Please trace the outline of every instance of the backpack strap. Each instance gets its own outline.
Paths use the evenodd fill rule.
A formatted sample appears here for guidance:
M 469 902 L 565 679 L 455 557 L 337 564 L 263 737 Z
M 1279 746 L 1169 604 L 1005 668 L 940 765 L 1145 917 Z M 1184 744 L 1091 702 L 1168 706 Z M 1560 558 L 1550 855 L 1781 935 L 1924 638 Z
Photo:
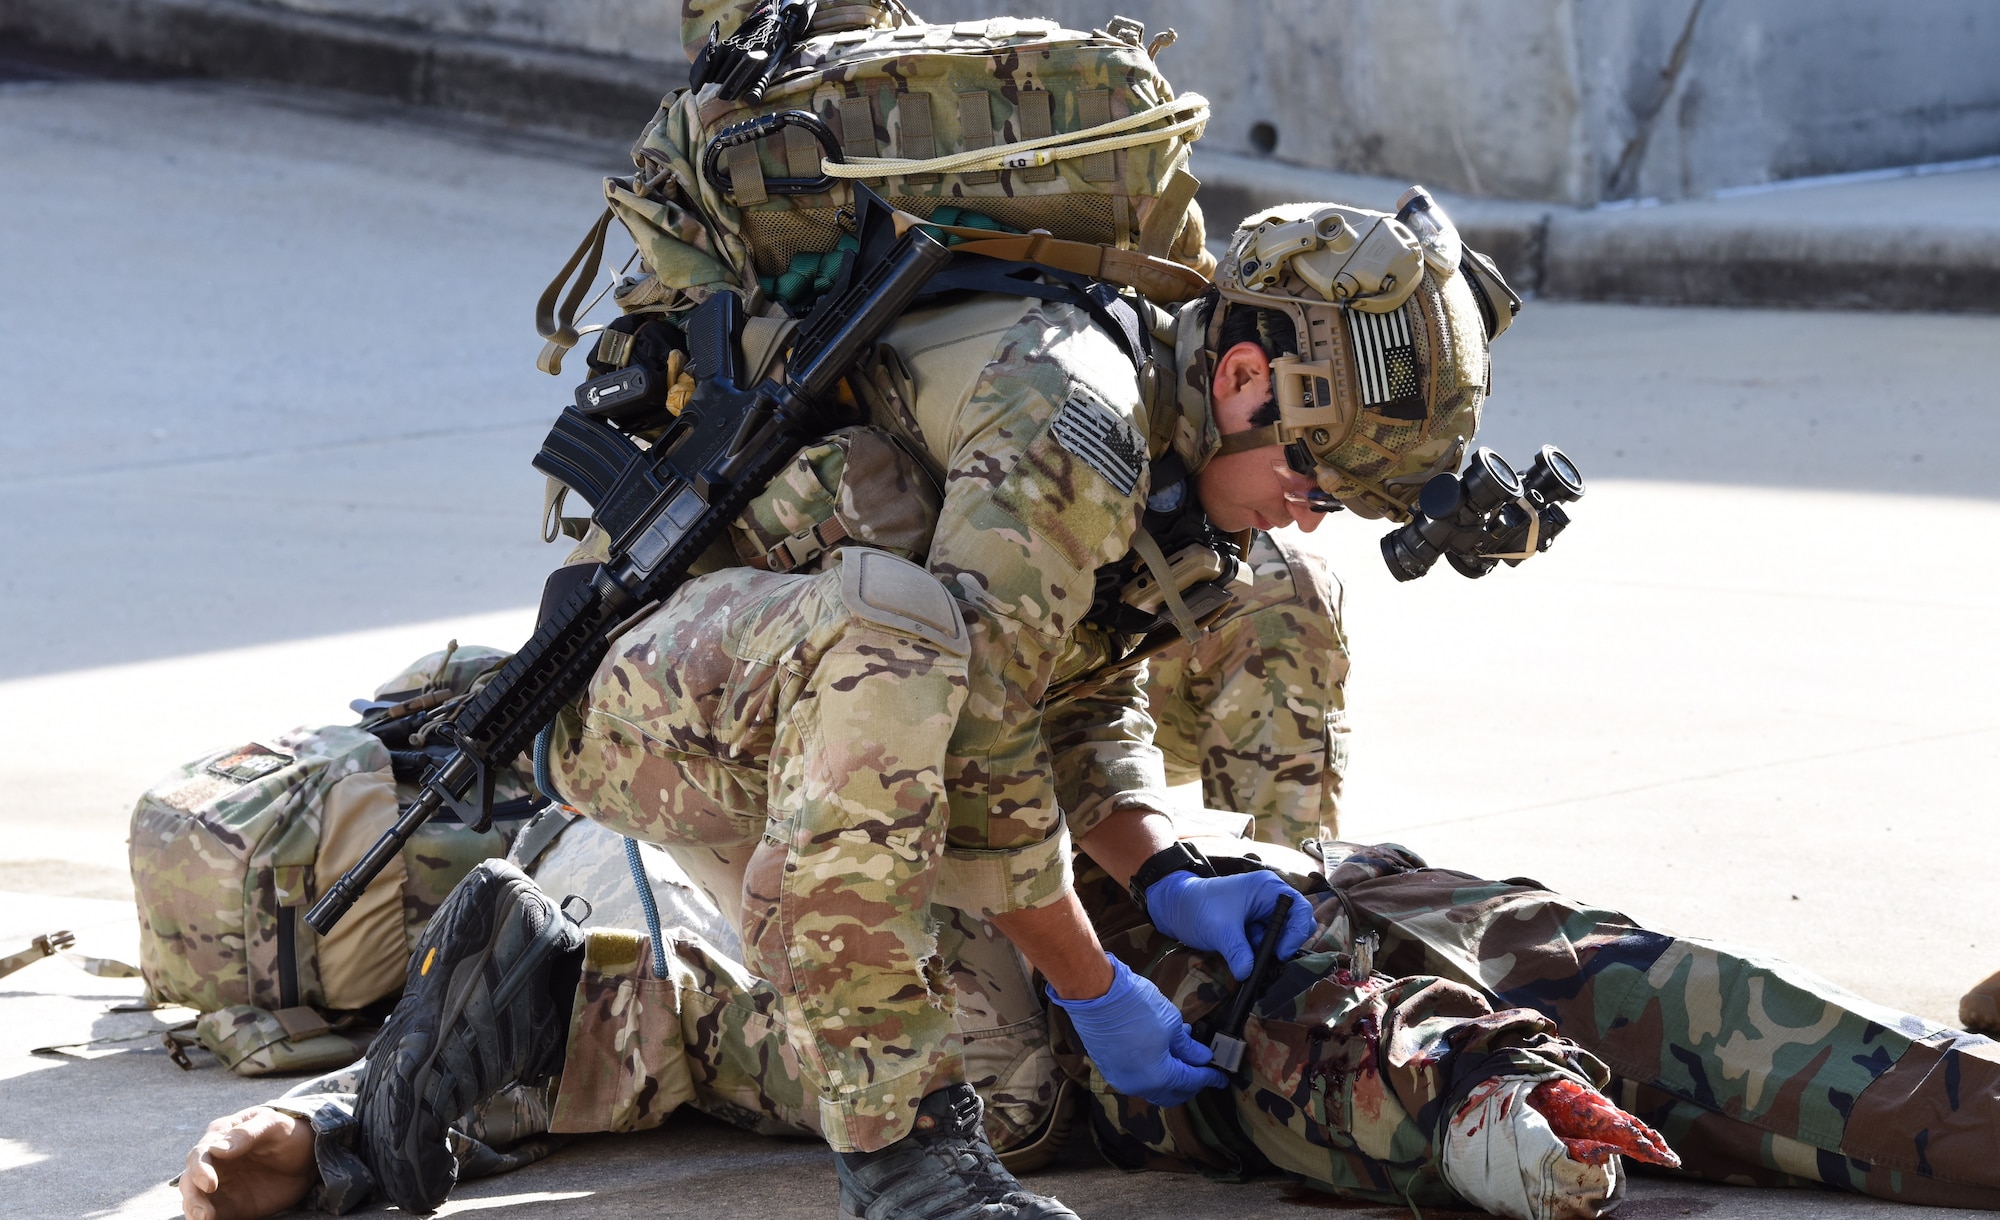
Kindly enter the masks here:
M 559 375 L 564 354 L 580 341 L 581 335 L 575 328 L 576 319 L 582 311 L 584 298 L 594 283 L 602 260 L 608 227 L 614 215 L 608 206 L 593 224 L 577 248 L 538 299 L 536 310 L 537 331 L 547 342 L 537 362 L 541 370 L 552 375 Z M 571 286 L 567 295 L 562 294 L 565 285 Z
M 114 959 L 94 957 L 70 951 L 75 939 L 70 931 L 56 931 L 33 938 L 28 949 L 0 957 L 0 977 L 4 977 L 45 957 L 60 956 L 86 973 L 105 978 L 137 978 L 142 976 L 136 967 Z
M 1200 183 L 1184 165 L 1172 173 L 1144 221 L 1137 244 L 1139 252 L 1152 256 L 1165 256 L 1181 232 Z
M 990 231 L 931 225 L 927 226 L 955 236 L 977 235 L 953 247 L 954 252 L 978 254 L 1004 261 L 1029 262 L 1133 289 L 1150 300 L 1177 303 L 1197 298 L 1208 290 L 1210 282 L 1193 269 L 1149 254 L 1092 243 L 1063 240 L 1044 233 L 994 236 Z
M 1137 311 L 1109 285 L 1068 269 L 1031 261 L 1005 260 L 990 256 L 978 258 L 955 258 L 941 271 L 932 276 L 919 300 L 959 290 L 1028 297 L 1072 304 L 1084 309 L 1118 344 L 1142 376 L 1151 359 L 1151 337 Z M 984 253 L 971 248 L 974 243 L 954 247 L 953 252 Z M 1063 243 L 1095 250 L 1101 248 L 1080 243 Z

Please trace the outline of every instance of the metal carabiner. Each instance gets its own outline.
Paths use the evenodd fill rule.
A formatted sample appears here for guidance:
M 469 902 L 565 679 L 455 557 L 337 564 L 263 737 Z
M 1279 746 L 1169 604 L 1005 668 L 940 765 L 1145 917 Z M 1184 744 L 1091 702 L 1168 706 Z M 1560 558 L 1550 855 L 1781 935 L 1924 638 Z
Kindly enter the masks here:
M 826 160 L 844 164 L 844 152 L 830 128 L 815 114 L 806 110 L 791 110 L 758 117 L 725 127 L 714 136 L 703 151 L 702 174 L 706 181 L 720 192 L 733 196 L 733 184 L 729 175 L 720 168 L 720 156 L 727 150 L 774 134 L 788 126 L 797 126 L 811 133 L 824 151 Z M 763 184 L 768 194 L 819 194 L 831 191 L 836 179 L 823 174 L 816 177 L 766 177 Z

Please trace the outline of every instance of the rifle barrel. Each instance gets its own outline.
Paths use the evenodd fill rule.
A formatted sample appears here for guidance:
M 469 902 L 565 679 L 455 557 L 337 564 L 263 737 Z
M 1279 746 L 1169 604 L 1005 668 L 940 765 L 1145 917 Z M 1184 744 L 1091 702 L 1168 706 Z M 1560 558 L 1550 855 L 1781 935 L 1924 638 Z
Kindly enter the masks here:
M 391 828 L 384 832 L 359 861 L 340 876 L 306 913 L 305 922 L 321 936 L 327 935 L 420 827 L 443 807 L 446 790 L 443 786 L 446 777 L 462 764 L 469 770 L 471 760 L 460 751 L 453 754 L 426 785 L 418 797 Z
M 664 489 L 646 517 L 637 517 L 596 579 L 577 588 L 480 692 L 452 716 L 456 750 L 425 779 L 423 792 L 361 860 L 338 879 L 307 912 L 306 921 L 318 934 L 326 935 L 423 824 L 444 808 L 458 808 L 485 768 L 505 767 L 564 704 L 578 695 L 610 646 L 609 632 L 639 604 L 664 599 L 684 580 L 687 567 L 785 464 L 810 432 L 840 378 L 905 310 L 950 255 L 944 246 L 915 227 L 799 332 L 784 383 L 739 389 L 725 376 L 714 381 L 725 401 L 738 403 L 745 414 L 689 468 L 668 467 L 658 485 Z M 725 476 L 710 495 L 709 474 Z M 475 800 L 482 811 L 488 794 L 484 785 Z

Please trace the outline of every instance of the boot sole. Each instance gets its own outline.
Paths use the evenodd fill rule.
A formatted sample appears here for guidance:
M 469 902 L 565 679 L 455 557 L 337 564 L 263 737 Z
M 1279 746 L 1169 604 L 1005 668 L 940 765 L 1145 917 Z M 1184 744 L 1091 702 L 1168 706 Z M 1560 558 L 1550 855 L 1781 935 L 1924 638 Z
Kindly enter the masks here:
M 444 1047 L 446 1034 L 455 1026 L 477 988 L 485 968 L 522 901 L 521 890 L 502 877 L 493 881 L 507 890 L 493 900 L 493 918 L 483 945 L 453 966 L 449 978 L 441 981 L 446 992 L 436 1023 L 428 1030 L 431 1044 L 422 1063 L 408 1076 L 405 1086 L 414 1114 L 397 1152 L 402 1167 L 419 1185 L 432 1176 L 423 1166 L 426 1149 L 449 1163 L 448 1178 L 434 1203 L 429 1200 L 430 1191 L 419 1189 L 430 1211 L 443 1202 L 456 1180 L 456 1163 L 444 1142 L 444 1131 L 425 1132 L 425 1102 L 437 1074 L 436 1062 Z M 556 938 L 551 933 L 561 918 L 559 912 L 494 992 L 494 1007 L 501 1008 L 517 992 L 523 980 L 551 954 Z

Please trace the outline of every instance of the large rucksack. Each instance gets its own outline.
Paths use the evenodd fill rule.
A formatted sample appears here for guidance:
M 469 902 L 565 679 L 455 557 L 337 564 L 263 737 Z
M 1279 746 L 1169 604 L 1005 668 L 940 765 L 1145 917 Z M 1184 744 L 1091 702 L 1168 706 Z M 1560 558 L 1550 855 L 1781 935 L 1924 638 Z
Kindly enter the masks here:
M 635 174 L 606 180 L 607 210 L 539 304 L 545 371 L 558 371 L 563 350 L 577 342 L 575 317 L 593 283 L 609 219 L 623 222 L 645 263 L 616 286 L 617 303 L 626 311 L 675 312 L 724 287 L 799 312 L 836 277 L 841 240 L 852 223 L 853 183 L 863 183 L 898 210 L 934 224 L 937 234 L 976 253 L 1035 263 L 1132 287 L 1160 302 L 1182 301 L 1204 290 L 1208 256 L 1187 153 L 1207 117 L 1207 102 L 1196 94 L 1177 97 L 1153 60 L 1170 37 L 1147 40 L 1141 23 L 1116 17 L 1104 31 L 1074 32 L 1045 19 L 1000 18 L 945 24 L 923 24 L 892 0 L 822 5 L 803 42 L 786 57 L 762 97 L 725 99 L 714 84 L 670 95 L 633 150 Z M 760 18 L 762 0 L 690 5 L 717 38 Z
M 506 651 L 457 645 L 413 663 L 356 706 L 359 724 L 297 730 L 206 755 L 182 767 L 141 796 L 132 821 L 131 860 L 141 927 L 140 967 L 152 1002 L 188 1005 L 202 1013 L 197 1039 L 239 1073 L 318 1070 L 347 1063 L 357 1052 L 334 1028 L 363 1023 L 402 987 L 411 946 L 446 895 L 482 858 L 505 855 L 521 821 L 537 806 L 528 759 L 499 774 L 493 829 L 476 833 L 447 818 L 426 824 L 326 938 L 318 938 L 303 921 L 304 910 L 414 801 L 424 767 L 445 753 L 441 722 L 506 662 Z M 804 447 L 734 521 L 727 537 L 739 561 L 768 571 L 817 571 L 841 547 L 864 544 L 910 558 L 925 553 L 941 494 L 912 455 L 879 429 L 849 426 Z M 552 891 L 631 903 L 629 880 L 571 876 L 565 852 L 546 854 L 562 821 L 543 818 L 543 836 L 516 857 L 531 876 L 555 867 Z M 644 849 L 654 875 L 686 887 L 656 849 Z M 603 855 L 576 847 L 598 832 L 579 828 L 566 836 L 577 860 Z M 604 912 L 626 926 L 641 926 L 627 906 Z
M 305 910 L 393 824 L 437 744 L 423 737 L 422 728 L 489 677 L 509 655 L 489 648 L 453 649 L 425 657 L 358 705 L 361 724 L 296 730 L 211 753 L 179 768 L 139 798 L 131 825 L 130 854 L 140 926 L 140 967 L 152 1003 L 186 1005 L 204 1014 L 197 1030 L 201 1042 L 241 1073 L 316 1069 L 346 1063 L 356 1051 L 333 1031 L 349 1014 L 368 1015 L 401 989 L 410 946 L 446 895 L 480 859 L 505 854 L 513 833 L 536 804 L 517 775 L 502 776 L 493 827 L 480 833 L 448 820 L 426 824 L 329 935 L 321 938 L 304 921 Z

